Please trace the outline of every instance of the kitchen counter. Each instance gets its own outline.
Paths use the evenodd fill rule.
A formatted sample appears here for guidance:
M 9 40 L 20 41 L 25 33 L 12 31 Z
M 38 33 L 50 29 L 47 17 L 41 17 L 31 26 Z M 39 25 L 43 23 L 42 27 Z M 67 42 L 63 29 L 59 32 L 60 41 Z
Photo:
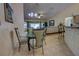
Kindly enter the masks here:
M 65 41 L 68 46 L 74 54 L 75 55 L 79 56 L 79 27 L 66 27 L 65 30 Z
M 66 26 L 66 28 L 72 28 L 79 29 L 79 27 L 73 27 L 75 26 L 69 27 Z

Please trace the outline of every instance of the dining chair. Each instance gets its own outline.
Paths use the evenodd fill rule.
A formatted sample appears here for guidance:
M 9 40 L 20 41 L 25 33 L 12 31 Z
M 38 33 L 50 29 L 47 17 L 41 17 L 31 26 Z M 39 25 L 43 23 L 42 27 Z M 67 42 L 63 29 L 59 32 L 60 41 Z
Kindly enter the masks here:
M 44 36 L 45 38 L 46 36 L 46 34 L 47 28 L 44 28 L 44 34 L 43 32 Z M 46 41 L 44 37 L 44 41 L 46 45 Z
M 21 45 L 26 44 L 27 43 L 27 39 L 26 36 L 21 36 L 19 32 L 18 28 L 15 28 L 15 30 L 18 41 L 19 44 L 18 51 L 20 51 Z
M 27 36 L 32 36 L 33 34 L 33 29 L 32 28 L 28 28 L 27 31 Z
M 33 55 L 35 55 L 35 49 L 40 48 L 42 48 L 42 53 L 44 56 L 44 50 L 43 46 L 44 36 L 44 30 L 35 30 L 34 33 L 35 34 L 35 40 L 34 40 L 33 39 L 33 44 L 31 46 L 33 50 Z M 35 44 L 34 42 L 36 40 Z
M 61 22 L 58 26 L 58 30 L 59 36 L 58 34 L 58 39 L 64 39 L 64 37 L 65 27 L 64 26 Z

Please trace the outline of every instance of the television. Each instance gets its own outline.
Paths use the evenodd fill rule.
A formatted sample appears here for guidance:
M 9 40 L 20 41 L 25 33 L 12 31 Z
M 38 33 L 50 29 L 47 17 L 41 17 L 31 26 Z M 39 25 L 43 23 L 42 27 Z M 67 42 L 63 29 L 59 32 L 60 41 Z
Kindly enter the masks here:
M 38 29 L 40 29 L 40 23 L 29 23 L 29 28 Z
M 47 23 L 41 22 L 28 22 L 27 24 L 27 28 L 39 29 L 45 29 L 43 28 L 47 27 Z
M 30 22 L 28 23 L 27 24 L 27 28 L 39 29 L 44 29 L 45 27 L 45 23 L 43 22 L 36 22 L 32 23 L 34 22 Z

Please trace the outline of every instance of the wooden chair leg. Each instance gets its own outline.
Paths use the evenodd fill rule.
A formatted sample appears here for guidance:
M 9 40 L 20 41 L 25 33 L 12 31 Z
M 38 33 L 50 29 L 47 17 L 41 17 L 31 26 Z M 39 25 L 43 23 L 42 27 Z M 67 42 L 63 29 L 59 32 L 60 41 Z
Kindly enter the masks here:
M 63 34 L 63 41 L 64 39 L 64 32 Z
M 58 39 L 60 40 L 60 32 L 58 35 Z
M 34 38 L 33 41 L 33 56 L 35 56 L 34 45 Z
M 44 42 L 46 46 L 46 42 L 44 38 Z
M 42 53 L 44 56 L 44 49 L 42 45 Z
M 44 40 L 45 45 L 46 45 L 46 41 Z
M 35 56 L 34 47 L 33 49 L 33 56 Z
M 19 44 L 18 51 L 20 51 L 21 46 L 20 42 Z

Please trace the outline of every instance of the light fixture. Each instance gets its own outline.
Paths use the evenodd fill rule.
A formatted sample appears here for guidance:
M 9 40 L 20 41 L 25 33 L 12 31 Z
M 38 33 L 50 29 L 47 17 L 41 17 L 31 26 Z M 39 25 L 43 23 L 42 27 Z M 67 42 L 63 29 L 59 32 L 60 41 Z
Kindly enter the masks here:
M 28 13 L 28 16 L 37 18 L 41 18 L 43 15 L 39 13 L 38 13 L 30 12 L 32 13 Z
M 31 11 L 30 16 L 33 17 L 34 15 L 33 11 L 32 13 Z
M 36 13 L 33 15 L 36 17 L 39 15 Z

